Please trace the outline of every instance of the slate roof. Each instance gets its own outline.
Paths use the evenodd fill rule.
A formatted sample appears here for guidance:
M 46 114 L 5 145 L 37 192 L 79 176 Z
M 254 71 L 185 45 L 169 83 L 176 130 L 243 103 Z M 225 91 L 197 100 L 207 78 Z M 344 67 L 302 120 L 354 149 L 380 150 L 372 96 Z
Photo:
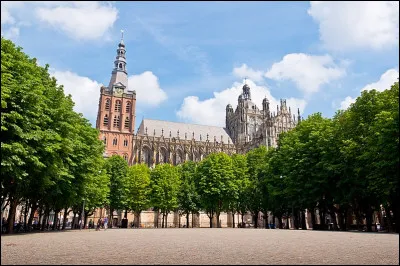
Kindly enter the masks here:
M 187 136 L 187 140 L 192 139 L 194 131 L 194 137 L 196 141 L 200 141 L 200 134 L 202 142 L 207 140 L 207 133 L 209 141 L 214 141 L 214 136 L 216 137 L 216 141 L 219 142 L 221 141 L 221 136 L 224 143 L 230 142 L 232 144 L 233 142 L 227 132 L 225 128 L 222 127 L 183 123 L 149 119 L 143 119 L 137 131 L 138 135 L 145 135 L 147 126 L 147 134 L 152 137 L 155 129 L 155 137 L 161 137 L 163 129 L 163 133 L 164 137 L 169 138 L 171 130 L 171 137 L 177 137 L 177 132 L 179 129 L 179 137 L 184 140 L 186 132 Z

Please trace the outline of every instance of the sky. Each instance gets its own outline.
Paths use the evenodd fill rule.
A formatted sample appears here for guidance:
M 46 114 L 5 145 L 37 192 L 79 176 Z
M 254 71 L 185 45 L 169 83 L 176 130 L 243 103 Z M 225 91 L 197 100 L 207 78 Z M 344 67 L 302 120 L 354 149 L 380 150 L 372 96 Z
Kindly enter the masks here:
M 76 104 L 74 109 L 81 113 L 95 125 L 101 85 L 108 85 L 122 29 L 126 48 L 129 89 L 135 90 L 137 96 L 136 129 L 144 118 L 209 125 L 225 126 L 225 106 L 230 103 L 235 110 L 245 79 L 251 89 L 252 99 L 260 109 L 263 98 L 267 97 L 274 108 L 281 99 L 286 99 L 294 114 L 299 109 L 303 117 L 319 112 L 326 117 L 332 117 L 338 109 L 347 109 L 364 90 L 376 89 L 380 91 L 387 89 L 399 78 L 399 2 L 393 2 L 224 2 L 63 2 L 59 1 L 13 2 L 1 1 L 1 35 L 13 41 L 31 57 L 35 57 L 40 65 L 50 64 L 50 72 L 72 97 Z

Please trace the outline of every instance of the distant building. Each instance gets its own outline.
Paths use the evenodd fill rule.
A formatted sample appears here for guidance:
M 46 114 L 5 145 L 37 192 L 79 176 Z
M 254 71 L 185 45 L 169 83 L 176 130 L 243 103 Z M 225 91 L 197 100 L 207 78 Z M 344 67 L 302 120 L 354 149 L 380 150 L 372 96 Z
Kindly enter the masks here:
M 263 145 L 270 147 L 275 147 L 280 133 L 287 131 L 295 127 L 300 119 L 299 111 L 297 118 L 286 105 L 286 100 L 282 100 L 275 113 L 270 110 L 268 98 L 264 98 L 261 110 L 251 101 L 251 88 L 245 83 L 242 94 L 238 96 L 238 105 L 235 111 L 229 103 L 226 108 L 226 127 L 209 126 L 148 119 L 143 119 L 136 134 L 134 128 L 136 115 L 136 91 L 128 91 L 128 81 L 126 67 L 126 49 L 122 38 L 119 44 L 110 81 L 108 87 L 101 87 L 96 126 L 100 131 L 100 139 L 104 141 L 106 149 L 105 156 L 111 156 L 115 154 L 122 156 L 129 164 L 144 163 L 151 167 L 161 163 L 170 163 L 176 165 L 188 160 L 199 161 L 212 152 L 224 152 L 228 154 L 239 153 L 244 153 L 253 148 Z

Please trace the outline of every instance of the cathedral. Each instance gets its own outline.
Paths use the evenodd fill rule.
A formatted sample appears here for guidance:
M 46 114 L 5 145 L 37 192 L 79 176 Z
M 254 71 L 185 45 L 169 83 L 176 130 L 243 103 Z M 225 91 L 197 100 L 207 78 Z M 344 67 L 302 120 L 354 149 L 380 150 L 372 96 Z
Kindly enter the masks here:
M 270 109 L 270 103 L 266 97 L 262 102 L 262 109 L 258 108 L 251 98 L 251 88 L 245 83 L 238 98 L 238 103 L 235 111 L 230 103 L 226 107 L 226 127 L 211 126 L 165 121 L 153 119 L 143 119 L 135 132 L 136 96 L 140 100 L 141 96 L 128 89 L 128 81 L 126 53 L 126 49 L 123 39 L 119 42 L 109 85 L 100 87 L 100 95 L 96 125 L 100 132 L 99 138 L 105 143 L 105 157 L 120 155 L 131 165 L 145 162 L 152 169 L 156 164 L 167 163 L 177 165 L 189 160 L 198 162 L 212 152 L 223 152 L 229 155 L 236 153 L 244 153 L 258 146 L 276 147 L 279 134 L 294 128 L 301 119 L 299 109 L 296 117 L 286 105 L 286 100 L 281 100 L 275 112 Z M 209 227 L 209 219 L 205 213 L 191 214 L 190 223 L 186 225 L 186 217 L 176 212 L 168 216 L 168 227 L 177 227 L 181 225 L 197 227 Z M 161 217 L 157 211 L 150 209 L 141 213 L 139 227 L 155 227 L 161 224 Z M 222 227 L 232 227 L 235 219 L 236 228 L 240 218 L 233 219 L 232 214 L 220 215 Z M 119 226 L 124 213 L 120 210 L 114 212 L 113 226 Z M 105 209 L 98 209 L 90 218 L 96 220 L 107 215 Z M 247 223 L 251 223 L 251 216 L 245 215 Z M 133 214 L 128 214 L 128 220 L 133 221 Z M 262 214 L 259 213 L 259 224 L 262 224 Z M 216 220 L 212 222 L 216 224 Z
M 151 168 L 160 163 L 168 163 L 176 165 L 189 160 L 200 161 L 209 154 L 215 152 L 223 152 L 228 154 L 239 153 L 245 153 L 251 149 L 263 145 L 270 147 L 276 147 L 279 134 L 294 128 L 301 119 L 299 109 L 297 118 L 286 105 L 286 100 L 281 100 L 276 112 L 272 112 L 268 99 L 264 97 L 261 110 L 251 101 L 251 88 L 245 83 L 242 92 L 238 97 L 238 103 L 235 111 L 229 103 L 226 108 L 226 127 L 209 126 L 149 119 L 143 119 L 136 133 L 134 128 L 135 124 L 136 92 L 128 90 L 128 76 L 126 68 L 126 49 L 123 39 L 119 42 L 109 85 L 101 87 L 96 126 L 100 131 L 100 138 L 105 144 L 105 156 L 120 155 L 130 164 L 145 163 Z

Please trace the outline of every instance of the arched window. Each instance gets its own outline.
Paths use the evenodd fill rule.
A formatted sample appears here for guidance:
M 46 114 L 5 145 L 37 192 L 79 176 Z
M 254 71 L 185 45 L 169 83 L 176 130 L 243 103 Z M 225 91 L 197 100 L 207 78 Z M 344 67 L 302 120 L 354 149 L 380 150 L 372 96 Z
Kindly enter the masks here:
M 128 163 L 128 156 L 129 155 L 125 154 L 124 153 L 123 157 Z
M 103 121 L 103 125 L 106 126 L 108 125 L 108 116 L 107 113 L 104 117 Z
M 122 63 L 120 63 L 119 66 L 120 69 L 122 69 Z
M 128 140 L 126 138 L 124 141 L 124 147 L 127 147 L 128 145 Z
M 131 103 L 129 102 L 127 102 L 126 107 L 126 113 L 129 113 L 130 111 Z
M 130 122 L 128 117 L 126 117 L 124 127 L 125 125 L 125 128 L 129 129 L 129 122 Z
M 114 127 L 119 127 L 120 125 L 120 116 L 116 116 L 115 114 L 113 124 Z
M 119 100 L 117 100 L 115 106 L 115 111 L 120 112 L 121 110 L 121 101 Z
M 107 138 L 104 136 L 103 140 L 104 144 L 107 144 Z
M 110 99 L 106 99 L 105 104 L 105 109 L 107 112 L 110 108 Z
M 117 138 L 114 138 L 113 141 L 113 145 L 116 146 L 117 144 Z

